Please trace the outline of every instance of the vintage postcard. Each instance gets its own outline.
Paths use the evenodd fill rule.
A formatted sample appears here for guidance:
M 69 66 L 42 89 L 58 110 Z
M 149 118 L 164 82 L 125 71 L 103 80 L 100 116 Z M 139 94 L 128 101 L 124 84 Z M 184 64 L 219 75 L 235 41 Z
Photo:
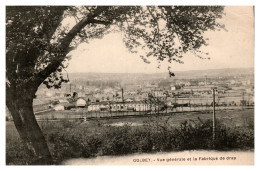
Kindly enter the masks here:
M 255 107 L 254 56 L 254 19 L 254 6 L 162 6 L 158 5 L 140 6 L 23 6 L 7 5 L 5 18 L 6 68 L 5 88 L 6 92 L 6 165 L 206 165 L 254 165 L 255 137 L 254 111 Z

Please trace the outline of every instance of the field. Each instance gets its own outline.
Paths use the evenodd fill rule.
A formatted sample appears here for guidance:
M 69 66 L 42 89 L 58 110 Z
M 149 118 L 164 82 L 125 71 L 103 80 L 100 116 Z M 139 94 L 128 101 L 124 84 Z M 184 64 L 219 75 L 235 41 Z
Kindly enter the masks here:
M 66 159 L 83 157 L 84 158 L 111 155 L 120 155 L 142 153 L 147 153 L 188 150 L 196 150 L 200 149 L 207 150 L 213 149 L 218 150 L 254 150 L 254 109 L 247 109 L 245 110 L 233 110 L 217 111 L 216 137 L 216 141 L 212 141 L 212 113 L 180 113 L 172 115 L 162 116 L 151 115 L 144 117 L 131 117 L 108 119 L 94 119 L 85 121 L 81 120 L 71 120 L 64 118 L 57 120 L 48 120 L 38 121 L 45 135 L 51 152 L 56 164 L 59 164 Z M 12 122 L 8 121 L 6 124 L 6 164 L 10 165 L 23 164 L 32 164 L 33 160 L 32 156 L 27 151 L 19 137 L 17 132 Z M 63 115 L 60 110 L 58 115 Z
M 173 126 L 178 126 L 181 122 L 186 121 L 195 121 L 199 118 L 204 119 L 212 119 L 212 111 L 199 111 L 195 112 L 188 112 L 170 113 L 165 116 L 165 113 L 157 115 L 151 115 L 142 113 L 134 114 L 130 112 L 125 112 L 123 117 L 123 113 L 115 113 L 117 112 L 111 113 L 100 112 L 96 113 L 88 114 L 89 121 L 92 120 L 97 120 L 105 124 L 117 124 L 122 125 L 127 124 L 138 125 L 142 125 L 144 121 L 147 121 L 153 119 L 158 119 L 163 120 L 167 119 L 169 123 Z M 223 123 L 234 126 L 242 126 L 254 122 L 254 109 L 246 109 L 244 110 L 241 109 L 237 110 L 222 110 L 216 111 L 216 118 L 220 120 Z M 36 117 L 39 120 L 43 122 L 47 120 L 52 120 L 56 121 L 63 120 L 76 120 L 84 118 L 85 115 L 83 110 L 78 110 L 74 111 L 70 110 L 68 111 L 52 111 L 41 114 L 37 114 Z M 110 120 L 108 116 L 113 116 Z

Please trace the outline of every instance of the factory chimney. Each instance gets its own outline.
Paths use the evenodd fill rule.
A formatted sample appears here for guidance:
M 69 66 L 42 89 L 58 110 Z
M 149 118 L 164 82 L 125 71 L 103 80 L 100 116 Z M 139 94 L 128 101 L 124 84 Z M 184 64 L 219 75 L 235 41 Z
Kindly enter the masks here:
M 122 87 L 122 102 L 124 102 L 124 91 Z

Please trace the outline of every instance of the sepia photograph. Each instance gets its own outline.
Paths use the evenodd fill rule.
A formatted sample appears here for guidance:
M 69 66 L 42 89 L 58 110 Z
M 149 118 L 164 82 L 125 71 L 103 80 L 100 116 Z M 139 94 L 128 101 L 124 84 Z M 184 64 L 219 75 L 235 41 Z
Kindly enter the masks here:
M 255 6 L 192 5 L 77 5 L 73 6 L 51 5 L 25 6 L 27 5 L 5 5 L 5 91 L 5 159 L 6 166 L 21 165 L 129 165 L 255 165 L 255 78 L 254 58 L 255 44 Z

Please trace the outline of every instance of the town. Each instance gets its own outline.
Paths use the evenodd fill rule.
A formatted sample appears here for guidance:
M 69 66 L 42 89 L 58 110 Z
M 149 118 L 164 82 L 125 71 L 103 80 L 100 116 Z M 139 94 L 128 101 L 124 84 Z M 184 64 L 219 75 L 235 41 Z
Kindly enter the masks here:
M 255 149 L 255 53 L 255 5 L 241 6 L 181 4 L 175 5 L 171 3 L 162 5 L 156 4 L 119 4 L 109 5 L 105 4 L 67 5 L 14 5 L 5 5 L 5 50 L 5 121 L 5 153 L 3 162 L 7 165 L 142 165 L 254 165 Z
M 216 88 L 216 97 L 215 101 L 216 109 L 234 109 L 254 106 L 254 80 L 253 69 L 246 69 L 247 71 L 237 69 L 230 69 L 229 74 L 222 74 L 223 70 L 217 70 L 215 74 L 209 73 L 208 75 L 200 71 L 189 73 L 181 73 L 175 78 L 169 78 L 168 73 L 152 74 L 105 74 L 91 73 L 71 74 L 70 82 L 63 84 L 61 89 L 46 89 L 43 84 L 39 89 L 34 100 L 33 106 L 35 114 L 47 111 L 54 111 L 75 110 L 79 109 L 87 116 L 93 116 L 92 112 L 102 112 L 104 117 L 109 115 L 104 115 L 105 112 L 109 113 L 118 112 L 127 112 L 127 115 L 136 115 L 135 112 L 143 114 L 163 113 L 172 112 L 211 111 L 212 107 L 212 90 Z

